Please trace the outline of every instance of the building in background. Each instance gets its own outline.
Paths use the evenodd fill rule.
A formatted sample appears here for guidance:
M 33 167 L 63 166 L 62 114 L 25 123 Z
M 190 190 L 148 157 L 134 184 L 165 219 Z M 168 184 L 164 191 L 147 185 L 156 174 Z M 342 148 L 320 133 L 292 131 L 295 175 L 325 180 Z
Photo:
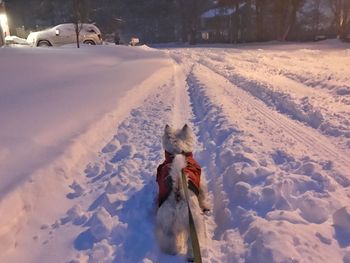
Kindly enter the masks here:
M 201 14 L 200 19 L 200 24 L 201 42 L 212 43 L 220 42 L 221 43 L 230 43 L 249 42 L 253 40 L 252 34 L 254 34 L 252 25 L 251 20 L 256 18 L 252 15 L 255 11 L 255 6 L 250 5 L 243 3 L 236 6 L 228 5 L 215 7 L 208 10 Z
M 5 37 L 10 35 L 9 29 L 7 16 L 5 8 L 5 2 L 2 0 L 0 0 L 0 46 L 4 45 L 5 41 Z

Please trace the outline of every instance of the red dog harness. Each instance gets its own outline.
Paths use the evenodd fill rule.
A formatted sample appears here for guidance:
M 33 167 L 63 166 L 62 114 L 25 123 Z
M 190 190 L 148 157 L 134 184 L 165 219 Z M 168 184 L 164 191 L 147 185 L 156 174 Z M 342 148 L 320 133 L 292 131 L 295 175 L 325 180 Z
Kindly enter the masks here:
M 159 208 L 162 203 L 166 200 L 169 195 L 171 191 L 171 186 L 168 182 L 167 178 L 169 174 L 174 156 L 166 151 L 165 152 L 165 159 L 163 163 L 158 166 L 157 171 L 157 181 L 159 188 L 158 202 Z M 200 184 L 201 168 L 197 162 L 195 161 L 191 152 L 187 153 L 183 153 L 186 158 L 187 166 L 183 170 L 185 174 L 188 179 L 189 189 L 192 190 L 198 197 Z

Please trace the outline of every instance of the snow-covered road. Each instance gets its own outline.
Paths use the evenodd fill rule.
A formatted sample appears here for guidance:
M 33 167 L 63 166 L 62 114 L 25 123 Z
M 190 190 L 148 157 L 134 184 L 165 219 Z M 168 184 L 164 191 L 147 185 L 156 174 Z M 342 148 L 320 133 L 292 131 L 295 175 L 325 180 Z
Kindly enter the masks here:
M 197 137 L 195 157 L 201 165 L 208 181 L 213 207 L 212 216 L 206 217 L 207 238 L 202 246 L 205 262 L 350 262 L 350 70 L 349 66 L 350 48 L 344 44 L 328 42 L 316 45 L 254 45 L 237 48 L 222 47 L 208 48 L 175 48 L 161 49 L 169 58 L 152 69 L 154 74 L 118 101 L 123 105 L 117 107 L 108 119 L 85 132 L 90 135 L 86 138 L 107 136 L 100 150 L 83 159 L 68 161 L 70 156 L 64 156 L 33 179 L 35 184 L 52 191 L 40 191 L 44 196 L 35 196 L 35 190 L 29 187 L 19 188 L 17 198 L 30 197 L 17 212 L 22 213 L 16 218 L 0 221 L 10 223 L 12 232 L 6 231 L 6 226 L 0 229 L 0 237 L 7 252 L 0 256 L 0 262 L 144 262 L 183 262 L 182 256 L 167 256 L 160 252 L 154 236 L 154 200 L 156 191 L 155 172 L 163 157 L 161 137 L 165 123 L 180 126 L 187 122 L 194 130 Z M 118 126 L 101 135 L 100 128 L 113 121 Z M 17 200 L 10 199 L 0 204 L 0 211 L 4 211 Z M 150 57 L 153 50 L 143 47 L 141 58 Z M 63 180 L 55 190 L 56 180 L 47 179 L 53 176 Z M 50 198 L 56 202 L 63 202 L 57 208 Z M 79 146 L 84 150 L 84 139 Z M 44 185 L 35 180 L 43 180 Z

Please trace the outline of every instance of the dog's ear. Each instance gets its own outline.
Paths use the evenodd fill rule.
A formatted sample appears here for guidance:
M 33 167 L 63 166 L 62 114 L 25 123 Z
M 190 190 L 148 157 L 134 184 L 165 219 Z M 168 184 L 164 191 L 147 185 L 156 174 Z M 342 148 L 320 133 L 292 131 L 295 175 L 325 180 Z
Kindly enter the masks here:
M 181 132 L 184 137 L 187 138 L 190 136 L 191 136 L 191 131 L 188 125 L 186 123 L 183 127 Z

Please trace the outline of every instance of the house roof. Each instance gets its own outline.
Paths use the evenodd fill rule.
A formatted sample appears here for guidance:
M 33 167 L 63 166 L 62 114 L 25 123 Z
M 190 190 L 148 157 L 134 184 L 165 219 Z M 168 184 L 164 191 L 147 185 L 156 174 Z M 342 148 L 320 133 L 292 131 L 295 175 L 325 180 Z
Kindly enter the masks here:
M 201 18 L 210 18 L 218 16 L 228 16 L 233 14 L 234 13 L 234 9 L 232 8 L 223 8 L 219 7 L 221 8 L 216 8 L 208 10 L 201 15 Z
M 227 16 L 231 15 L 236 12 L 235 8 L 222 7 L 218 7 L 216 8 L 210 9 L 201 14 L 201 18 L 211 18 L 219 16 Z M 241 3 L 243 4 L 240 4 L 238 9 L 239 9 L 246 5 L 246 3 Z

